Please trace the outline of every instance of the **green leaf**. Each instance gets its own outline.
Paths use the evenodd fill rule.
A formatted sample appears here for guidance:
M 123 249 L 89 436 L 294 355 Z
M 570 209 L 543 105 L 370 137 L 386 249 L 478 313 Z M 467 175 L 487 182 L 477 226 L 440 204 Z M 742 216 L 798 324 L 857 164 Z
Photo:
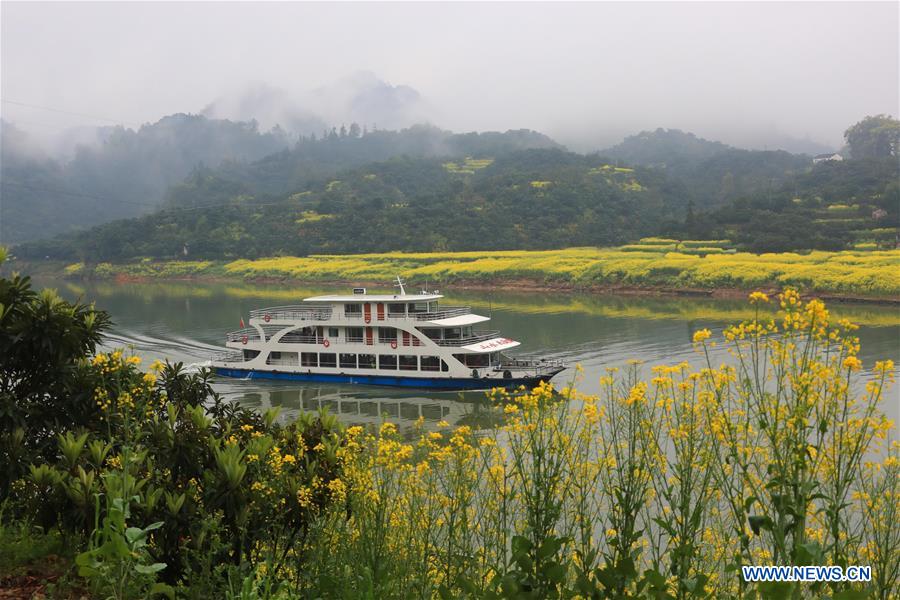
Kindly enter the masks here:
M 135 571 L 142 574 L 153 574 L 158 572 L 166 568 L 166 563 L 154 563 L 150 565 L 141 565 L 139 564 L 134 566 Z
M 125 532 L 125 536 L 129 543 L 134 544 L 137 540 L 142 539 L 145 535 L 144 530 L 136 527 L 129 527 Z
M 760 598 L 767 600 L 787 600 L 791 595 L 793 584 L 786 582 L 768 582 L 764 583 L 759 583 L 757 588 L 760 594 Z
M 857 590 L 851 589 L 848 589 L 838 592 L 833 595 L 832 600 L 868 600 L 871 596 L 871 590 L 869 589 Z
M 566 576 L 567 570 L 565 566 L 558 563 L 552 563 L 545 566 L 543 570 L 543 573 L 547 580 L 556 585 L 558 585 L 564 581 Z
M 149 596 L 164 595 L 171 600 L 175 600 L 175 593 L 174 588 L 166 584 L 162 583 L 156 583 L 149 589 Z
M 537 554 L 538 559 L 542 560 L 554 555 L 558 552 L 565 540 L 562 538 L 551 536 L 544 540 L 544 541 L 538 549 Z
M 755 535 L 760 535 L 760 530 L 767 530 L 771 531 L 773 523 L 770 517 L 754 515 L 747 518 L 751 529 Z

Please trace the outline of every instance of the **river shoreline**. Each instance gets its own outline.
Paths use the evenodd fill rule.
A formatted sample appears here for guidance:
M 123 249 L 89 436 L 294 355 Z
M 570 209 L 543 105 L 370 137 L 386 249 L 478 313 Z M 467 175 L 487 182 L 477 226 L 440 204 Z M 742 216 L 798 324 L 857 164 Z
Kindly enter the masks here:
M 514 277 L 507 278 L 499 277 L 492 280 L 473 278 L 456 278 L 452 280 L 429 282 L 431 288 L 447 287 L 456 290 L 489 291 L 499 288 L 510 291 L 533 292 L 575 293 L 617 296 L 652 297 L 691 297 L 715 299 L 744 299 L 751 291 L 761 291 L 773 296 L 780 292 L 781 288 L 774 284 L 743 288 L 739 287 L 717 287 L 713 288 L 640 285 L 616 283 L 581 285 L 560 280 L 540 280 L 532 278 Z M 115 281 L 121 283 L 183 282 L 282 284 L 310 284 L 328 286 L 362 287 L 383 288 L 388 282 L 369 280 L 354 280 L 335 278 L 320 278 L 229 275 L 218 273 L 199 273 L 187 275 L 138 275 L 120 272 L 110 276 L 99 277 L 92 273 L 66 274 L 64 265 L 41 263 L 18 263 L 9 267 L 33 275 L 60 277 L 76 281 Z M 828 291 L 804 291 L 805 296 L 818 298 L 828 302 L 893 306 L 900 306 L 900 296 L 874 296 Z

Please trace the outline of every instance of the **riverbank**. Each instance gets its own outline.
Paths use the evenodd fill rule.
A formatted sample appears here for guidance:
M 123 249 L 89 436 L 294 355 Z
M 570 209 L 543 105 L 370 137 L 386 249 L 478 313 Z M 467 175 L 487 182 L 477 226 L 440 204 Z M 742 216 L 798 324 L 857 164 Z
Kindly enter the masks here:
M 832 301 L 900 304 L 900 250 L 791 253 L 769 254 L 730 253 L 690 254 L 647 246 L 602 249 L 587 248 L 541 251 L 398 253 L 263 258 L 254 260 L 214 261 L 144 261 L 122 264 L 104 263 L 96 264 L 45 265 L 37 271 L 54 271 L 71 278 L 134 280 L 205 280 L 364 285 L 383 288 L 399 274 L 416 287 L 427 283 L 431 288 L 450 285 L 455 289 L 515 289 L 525 291 L 570 291 L 627 295 L 668 295 L 731 298 L 744 296 L 748 290 L 779 290 L 787 285 Z

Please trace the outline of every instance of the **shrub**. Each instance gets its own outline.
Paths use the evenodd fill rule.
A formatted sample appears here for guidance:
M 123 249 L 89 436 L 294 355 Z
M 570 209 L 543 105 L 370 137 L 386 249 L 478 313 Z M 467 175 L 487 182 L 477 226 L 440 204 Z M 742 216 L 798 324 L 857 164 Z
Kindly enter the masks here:
M 336 457 L 342 440 L 336 419 L 328 415 L 304 415 L 291 423 L 279 424 L 275 410 L 263 415 L 224 401 L 210 387 L 210 371 L 186 372 L 181 364 L 155 363 L 146 373 L 139 370 L 140 358 L 117 351 L 96 354 L 96 346 L 109 323 L 108 315 L 86 305 L 66 303 L 52 292 L 33 292 L 28 279 L 16 275 L 12 280 L 0 279 L 0 505 L 15 522 L 33 522 L 44 531 L 61 530 L 83 552 L 78 558 L 79 571 L 96 595 L 119 598 L 169 591 L 176 584 L 191 586 L 190 577 L 205 576 L 213 589 L 224 586 L 222 565 L 235 569 L 268 560 L 277 570 L 306 538 L 311 514 L 335 499 L 331 491 L 340 474 Z

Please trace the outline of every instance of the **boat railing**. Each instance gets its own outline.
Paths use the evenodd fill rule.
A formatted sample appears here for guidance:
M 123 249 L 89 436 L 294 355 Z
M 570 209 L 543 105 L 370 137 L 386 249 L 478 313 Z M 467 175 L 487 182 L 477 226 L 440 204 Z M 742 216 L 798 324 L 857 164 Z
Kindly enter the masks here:
M 292 332 L 288 332 L 279 339 L 279 343 L 298 344 L 320 344 L 324 338 L 320 336 L 312 335 L 308 335 Z
M 256 319 L 267 319 L 265 318 L 280 320 L 301 320 L 326 321 L 332 318 L 332 308 L 329 306 L 312 306 L 290 305 L 288 306 L 278 306 L 255 310 L 250 311 L 250 317 Z
M 237 363 L 246 361 L 241 351 L 223 351 L 212 355 L 209 360 L 216 362 L 232 362 Z
M 408 317 L 418 320 L 423 320 L 430 321 L 443 319 L 470 314 L 471 312 L 471 308 L 466 306 L 462 306 L 458 307 L 442 307 L 437 310 L 418 313 L 410 313 Z
M 246 338 L 247 341 L 261 341 L 259 331 L 251 327 L 230 332 L 226 334 L 226 340 L 230 342 L 235 342 L 242 341 Z
M 565 365 L 561 360 L 551 359 L 514 359 L 508 358 L 503 360 L 500 364 L 495 366 L 495 370 L 499 371 L 509 368 L 523 368 L 528 369 L 533 368 L 537 369 L 548 368 L 565 367 Z
M 500 336 L 500 331 L 496 330 L 488 330 L 484 331 L 475 331 L 470 335 L 456 339 L 431 339 L 437 344 L 441 346 L 463 346 L 496 338 Z

